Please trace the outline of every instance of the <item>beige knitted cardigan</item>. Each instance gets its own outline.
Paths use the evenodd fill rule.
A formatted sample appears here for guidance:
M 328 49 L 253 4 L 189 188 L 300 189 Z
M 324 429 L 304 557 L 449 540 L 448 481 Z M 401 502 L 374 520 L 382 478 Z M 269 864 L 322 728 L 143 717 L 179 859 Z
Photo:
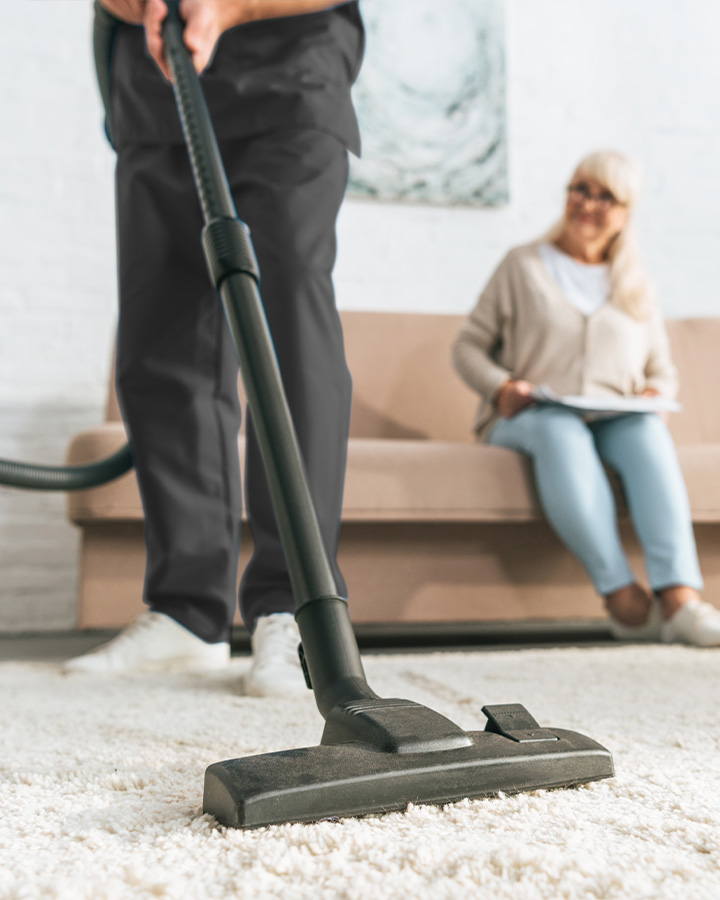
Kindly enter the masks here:
M 668 340 L 662 317 L 656 308 L 646 321 L 638 321 L 609 302 L 588 317 L 568 301 L 546 268 L 534 243 L 511 250 L 495 271 L 460 333 L 453 347 L 453 362 L 463 380 L 483 397 L 474 424 L 479 440 L 484 438 L 498 417 L 494 399 L 501 386 L 509 379 L 522 379 L 538 385 L 547 385 L 561 395 L 607 396 L 636 394 L 652 387 L 665 396 L 674 397 L 677 391 L 677 373 L 671 359 Z

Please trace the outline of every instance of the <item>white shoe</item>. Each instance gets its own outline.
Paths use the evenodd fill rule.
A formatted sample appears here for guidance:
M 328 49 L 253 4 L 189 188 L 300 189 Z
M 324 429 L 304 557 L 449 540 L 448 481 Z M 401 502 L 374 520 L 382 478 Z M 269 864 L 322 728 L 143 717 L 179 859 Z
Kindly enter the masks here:
M 720 646 L 720 610 L 706 602 L 694 599 L 687 602 L 668 619 L 662 623 L 662 642 L 667 643 L 681 643 L 703 647 L 713 647 Z
M 662 638 L 662 632 L 663 622 L 659 603 L 653 599 L 646 621 L 638 626 L 633 626 L 622 623 L 612 616 L 609 617 L 609 626 L 612 636 L 619 640 L 643 642 L 660 642 Z
M 300 642 L 299 631 L 293 615 L 289 613 L 278 613 L 259 618 L 251 640 L 253 662 L 250 670 L 245 679 L 244 690 L 246 695 L 257 697 L 300 695 L 307 695 L 308 691 L 298 655 L 298 646 Z
M 217 669 L 227 665 L 230 657 L 229 642 L 208 644 L 170 617 L 160 613 L 147 611 L 143 613 L 128 627 L 112 640 L 88 653 L 69 660 L 63 664 L 62 671 L 68 673 L 124 673 L 171 670 L 176 669 Z

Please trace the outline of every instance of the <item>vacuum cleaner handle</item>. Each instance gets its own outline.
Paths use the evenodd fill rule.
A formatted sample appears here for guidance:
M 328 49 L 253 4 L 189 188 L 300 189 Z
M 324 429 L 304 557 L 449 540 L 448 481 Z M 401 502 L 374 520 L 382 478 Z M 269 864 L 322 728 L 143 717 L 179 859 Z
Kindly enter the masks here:
M 303 665 L 321 713 L 325 716 L 341 701 L 375 699 L 377 695 L 367 685 L 345 599 L 339 596 L 315 512 L 258 287 L 260 277 L 248 227 L 238 218 L 197 74 L 183 42 L 183 25 L 179 13 L 179 0 L 167 0 L 168 12 L 163 31 L 165 51 L 205 224 L 202 241 L 211 280 L 219 292 L 239 358 L 240 368 L 256 431 L 297 608 L 296 616 L 302 639 Z

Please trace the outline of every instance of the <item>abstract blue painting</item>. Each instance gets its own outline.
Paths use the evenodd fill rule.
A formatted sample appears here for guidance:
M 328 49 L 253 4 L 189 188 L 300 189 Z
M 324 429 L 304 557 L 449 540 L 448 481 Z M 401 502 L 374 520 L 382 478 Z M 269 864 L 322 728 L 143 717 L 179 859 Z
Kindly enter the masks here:
M 363 158 L 352 159 L 349 194 L 356 197 L 450 205 L 497 205 L 508 200 L 503 0 L 367 0 L 361 5 L 367 31 L 367 50 L 363 69 L 353 92 L 363 138 Z

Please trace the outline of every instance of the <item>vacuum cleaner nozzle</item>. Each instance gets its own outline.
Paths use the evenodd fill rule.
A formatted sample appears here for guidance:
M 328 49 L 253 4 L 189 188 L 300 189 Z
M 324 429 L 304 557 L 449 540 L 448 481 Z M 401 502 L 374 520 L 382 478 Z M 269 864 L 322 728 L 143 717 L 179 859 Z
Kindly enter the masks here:
M 409 804 L 443 804 L 461 800 L 544 788 L 569 787 L 614 775 L 611 753 L 593 740 L 572 731 L 541 728 L 522 705 L 512 704 L 482 708 L 488 719 L 485 732 L 466 732 L 435 711 L 407 700 L 379 700 L 345 705 L 329 713 L 321 746 L 256 755 L 212 764 L 206 771 L 203 809 L 226 826 L 250 828 L 285 822 L 313 822 L 329 817 L 354 817 L 404 809 Z

